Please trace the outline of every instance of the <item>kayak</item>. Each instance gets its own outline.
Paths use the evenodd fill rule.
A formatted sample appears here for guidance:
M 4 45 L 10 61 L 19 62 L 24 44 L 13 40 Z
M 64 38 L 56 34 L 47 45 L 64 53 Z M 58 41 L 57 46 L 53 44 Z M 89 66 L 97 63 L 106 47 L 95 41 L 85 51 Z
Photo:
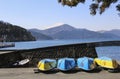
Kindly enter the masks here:
M 25 60 L 17 61 L 12 65 L 15 66 L 23 66 L 30 62 L 30 60 L 28 59 L 23 59 Z
M 117 64 L 116 60 L 114 60 L 108 57 L 102 57 L 98 58 L 94 58 L 96 59 L 94 60 L 96 63 L 98 65 L 105 68 L 114 69 L 118 67 L 118 62 Z
M 39 70 L 43 71 L 47 71 L 52 69 L 56 67 L 56 60 L 52 59 L 44 59 L 39 61 L 37 66 Z
M 23 65 L 28 63 L 30 60 L 29 59 L 25 59 L 20 61 L 19 60 L 19 65 Z
M 75 66 L 75 62 L 74 58 L 60 58 L 62 59 L 58 59 L 58 61 L 57 68 L 63 71 L 67 71 L 73 69 Z
M 96 68 L 96 64 L 94 63 L 94 59 L 93 58 L 85 57 L 81 57 L 83 58 L 78 58 L 77 61 L 77 67 L 79 68 L 87 71 L 92 70 L 95 68 Z

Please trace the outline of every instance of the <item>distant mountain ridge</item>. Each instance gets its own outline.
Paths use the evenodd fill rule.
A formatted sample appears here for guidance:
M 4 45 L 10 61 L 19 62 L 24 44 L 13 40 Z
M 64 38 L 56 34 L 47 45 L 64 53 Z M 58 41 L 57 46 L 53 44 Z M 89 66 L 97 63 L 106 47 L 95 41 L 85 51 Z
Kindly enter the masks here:
M 104 32 L 103 33 L 92 31 L 85 29 L 79 29 L 73 27 L 73 26 L 66 24 L 65 24 L 51 28 L 43 30 L 33 29 L 29 29 L 35 32 L 43 34 L 48 36 L 54 39 L 82 39 L 95 38 L 99 38 L 97 39 L 102 38 L 120 38 L 120 36 L 116 35 L 112 33 L 108 33 Z
M 36 32 L 37 28 L 36 30 L 29 30 L 34 37 L 38 40 L 53 40 L 53 38 L 44 34 L 40 33 L 37 31 Z
M 68 31 L 77 30 L 75 28 L 67 24 L 65 24 L 55 27 L 44 30 L 41 31 L 41 33 L 51 36 L 62 31 Z
M 113 34 L 119 36 L 120 36 L 120 29 L 113 29 L 109 31 L 105 31 L 102 33 L 106 33 Z

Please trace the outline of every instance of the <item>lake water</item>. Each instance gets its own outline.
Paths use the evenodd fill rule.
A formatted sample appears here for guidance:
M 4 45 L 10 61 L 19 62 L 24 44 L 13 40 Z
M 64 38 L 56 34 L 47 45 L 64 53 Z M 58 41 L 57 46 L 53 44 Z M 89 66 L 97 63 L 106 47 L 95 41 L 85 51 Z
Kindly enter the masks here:
M 103 47 L 96 47 L 96 51 L 99 57 L 105 56 L 118 60 L 120 60 L 120 46 L 107 46 Z
M 15 42 L 15 47 L 1 48 L 0 49 L 1 50 L 14 50 L 29 49 L 39 48 L 53 46 L 64 45 L 69 44 L 84 43 L 92 42 L 107 41 L 111 41 L 116 40 L 116 41 L 120 40 L 120 39 L 86 39 L 84 40 L 52 40 L 42 41 L 38 41 L 24 42 Z M 110 57 L 117 60 L 120 60 L 120 46 L 107 46 L 105 47 L 96 47 L 96 51 L 99 57 L 106 56 Z

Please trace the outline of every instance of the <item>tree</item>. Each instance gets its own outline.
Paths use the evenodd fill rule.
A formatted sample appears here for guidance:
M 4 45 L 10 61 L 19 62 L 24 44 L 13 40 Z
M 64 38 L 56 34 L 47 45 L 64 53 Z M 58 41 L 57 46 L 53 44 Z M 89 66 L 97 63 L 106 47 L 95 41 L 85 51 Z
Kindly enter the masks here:
M 119 3 L 116 7 L 119 12 L 120 12 L 120 5 Z M 117 14 L 120 16 L 120 13 Z
M 102 14 L 105 10 L 111 6 L 111 4 L 113 4 L 117 2 L 119 0 L 92 0 L 92 2 L 89 9 L 90 9 L 90 14 L 92 15 L 96 15 L 96 14 L 98 10 L 99 14 Z M 63 6 L 66 5 L 70 7 L 75 7 L 80 3 L 85 3 L 86 0 L 59 0 L 57 1 L 63 5 Z M 119 12 L 120 12 L 120 5 L 119 3 L 116 7 Z

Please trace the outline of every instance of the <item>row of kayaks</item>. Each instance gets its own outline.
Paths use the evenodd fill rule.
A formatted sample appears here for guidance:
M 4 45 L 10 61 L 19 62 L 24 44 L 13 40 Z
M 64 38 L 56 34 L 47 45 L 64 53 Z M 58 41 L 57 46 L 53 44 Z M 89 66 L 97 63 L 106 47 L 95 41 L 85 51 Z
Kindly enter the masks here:
M 116 69 L 118 66 L 118 62 L 117 64 L 116 60 L 114 60 L 108 57 L 102 57 L 93 59 L 93 58 L 86 57 L 82 57 L 75 60 L 74 58 L 61 58 L 57 60 L 53 59 L 44 59 L 39 61 L 37 66 L 39 70 L 44 71 L 48 71 L 52 69 L 56 68 L 63 71 L 66 71 L 77 68 L 81 68 L 80 69 L 88 71 L 93 70 L 97 67 L 100 66 L 104 68 L 112 69 Z

